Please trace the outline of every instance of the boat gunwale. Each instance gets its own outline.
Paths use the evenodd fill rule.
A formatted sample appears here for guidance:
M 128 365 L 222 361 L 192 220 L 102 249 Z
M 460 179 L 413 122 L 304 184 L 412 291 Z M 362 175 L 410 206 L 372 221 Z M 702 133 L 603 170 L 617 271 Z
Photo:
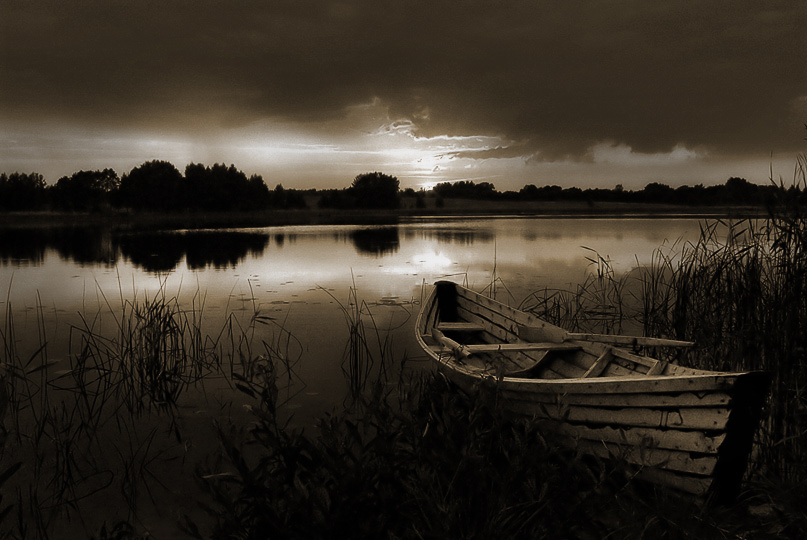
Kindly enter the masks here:
M 433 349 L 425 342 L 422 329 L 424 315 L 436 301 L 437 284 L 434 285 L 419 311 L 415 323 L 416 338 L 420 345 L 442 368 L 469 379 L 468 382 L 481 381 L 493 381 L 502 390 L 539 392 L 545 388 L 547 393 L 556 394 L 595 393 L 599 392 L 633 394 L 638 393 L 670 393 L 687 391 L 694 392 L 703 391 L 730 390 L 740 377 L 764 376 L 764 372 L 755 371 L 735 372 L 727 372 L 703 370 L 696 374 L 611 376 L 584 378 L 562 378 L 556 379 L 497 376 L 493 370 L 474 370 L 457 361 L 447 348 L 444 353 Z M 593 343 L 589 341 L 570 340 L 564 343 L 579 344 L 583 348 L 590 348 Z M 521 311 L 491 299 L 488 299 L 512 311 Z M 622 346 L 602 345 L 611 349 L 625 350 Z M 455 282 L 447 281 L 456 287 L 460 287 Z
M 601 392 L 613 394 L 696 392 L 703 391 L 730 390 L 740 377 L 763 375 L 763 372 L 750 371 L 744 372 L 710 372 L 694 375 L 615 376 L 588 378 L 542 379 L 504 376 L 500 378 L 493 372 L 476 372 L 452 361 L 447 361 L 443 358 L 435 357 L 441 366 L 474 381 L 492 381 L 502 390 L 539 392 L 546 388 L 546 393 L 559 394 L 594 393 Z

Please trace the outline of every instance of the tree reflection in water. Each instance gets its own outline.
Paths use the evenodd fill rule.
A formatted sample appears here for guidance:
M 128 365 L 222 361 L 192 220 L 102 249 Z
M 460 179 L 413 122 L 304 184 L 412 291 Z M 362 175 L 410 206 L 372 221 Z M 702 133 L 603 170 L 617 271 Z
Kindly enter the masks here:
M 55 228 L 0 229 L 0 263 L 7 265 L 40 265 L 49 250 L 55 251 L 63 260 L 71 260 L 81 265 L 94 264 L 113 266 L 121 259 L 129 260 L 135 266 L 150 272 L 162 272 L 174 270 L 185 258 L 190 269 L 200 269 L 210 266 L 217 268 L 233 267 L 249 255 L 261 255 L 269 244 L 269 235 L 265 233 L 230 231 L 142 232 L 117 232 L 102 228 L 76 227 L 59 227 Z
M 398 227 L 374 227 L 368 228 L 356 229 L 350 233 L 350 238 L 359 253 L 364 255 L 379 256 L 395 253 L 400 249 L 400 240 Z

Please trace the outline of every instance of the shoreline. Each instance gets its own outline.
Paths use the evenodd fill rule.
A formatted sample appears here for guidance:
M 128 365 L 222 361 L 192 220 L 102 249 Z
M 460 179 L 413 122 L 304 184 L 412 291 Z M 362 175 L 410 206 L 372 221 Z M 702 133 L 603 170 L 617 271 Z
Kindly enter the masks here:
M 270 210 L 255 212 L 185 212 L 179 213 L 133 212 L 125 210 L 84 213 L 54 212 L 12 212 L 0 213 L 0 228 L 97 227 L 123 228 L 199 229 L 259 227 L 298 225 L 393 225 L 404 222 L 447 219 L 480 218 L 506 218 L 585 219 L 608 218 L 636 219 L 669 218 L 696 219 L 732 219 L 763 218 L 768 215 L 766 209 L 758 206 L 687 206 L 641 203 L 602 203 L 536 202 L 522 203 L 454 199 L 446 201 L 444 208 L 407 208 L 370 210 L 366 209 L 339 210 L 310 208 L 289 210 Z

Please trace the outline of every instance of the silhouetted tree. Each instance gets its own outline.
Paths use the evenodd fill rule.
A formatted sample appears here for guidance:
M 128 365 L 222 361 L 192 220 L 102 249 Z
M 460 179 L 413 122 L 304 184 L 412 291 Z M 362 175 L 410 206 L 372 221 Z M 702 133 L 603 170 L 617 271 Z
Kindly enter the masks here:
M 350 194 L 350 189 L 342 189 L 340 190 L 332 189 L 330 190 L 324 190 L 320 191 L 320 197 L 318 201 L 317 206 L 321 208 L 340 209 L 347 209 L 356 207 L 355 197 Z
M 434 191 L 438 196 L 446 198 L 486 199 L 497 198 L 500 194 L 496 191 L 495 187 L 492 183 L 486 182 L 476 183 L 472 181 L 459 181 L 451 183 L 446 182 L 438 184 L 434 187 Z
M 52 204 L 58 209 L 83 211 L 90 210 L 95 210 L 111 205 L 112 200 L 120 186 L 120 180 L 116 172 L 108 168 L 101 171 L 79 171 L 68 177 L 61 177 L 51 191 Z
M 524 186 L 519 192 L 521 200 L 537 200 L 554 201 L 564 198 L 564 189 L 557 185 L 547 185 L 539 188 L 532 184 Z
M 361 208 L 397 208 L 399 205 L 398 193 L 399 189 L 399 182 L 396 177 L 387 175 L 379 172 L 366 173 L 356 176 L 350 188 L 350 192 L 356 198 L 355 205 Z
M 269 206 L 276 208 L 281 208 L 285 209 L 292 208 L 306 208 L 306 203 L 303 193 L 297 190 L 291 189 L 286 189 L 279 183 L 272 192 L 269 193 Z
M 42 175 L 34 172 L 28 174 L 15 172 L 8 175 L 4 173 L 0 174 L 0 210 L 35 210 L 42 209 L 46 202 L 46 185 Z
M 642 196 L 643 200 L 649 202 L 671 202 L 674 195 L 674 189 L 667 185 L 654 182 L 646 185 L 643 191 Z
M 173 164 L 165 161 L 154 160 L 145 163 L 135 168 L 121 179 L 119 192 L 121 205 L 135 209 L 175 210 L 184 207 L 187 193 L 183 191 L 183 177 Z
M 760 186 L 748 182 L 745 178 L 732 177 L 727 180 L 725 187 L 725 195 L 728 202 L 744 204 L 754 203 L 760 191 Z
M 426 207 L 426 197 L 424 192 L 422 191 L 418 191 L 415 196 L 416 204 L 415 203 L 416 208 L 421 209 L 427 208 Z
M 269 191 L 260 175 L 253 175 L 248 179 L 245 173 L 239 170 L 233 165 L 215 164 L 211 167 L 191 163 L 186 167 L 185 174 L 186 187 L 188 194 L 186 200 L 187 207 L 192 209 L 229 211 L 234 210 L 255 210 L 265 208 L 269 201 Z
M 266 208 L 270 201 L 270 192 L 261 175 L 252 174 L 249 178 L 245 188 L 241 193 L 244 198 L 242 208 L 247 209 L 254 210 Z
M 674 199 L 676 203 L 690 205 L 705 205 L 710 204 L 713 202 L 708 199 L 706 195 L 707 192 L 702 184 L 700 184 L 693 186 L 681 186 L 675 189 L 675 194 Z

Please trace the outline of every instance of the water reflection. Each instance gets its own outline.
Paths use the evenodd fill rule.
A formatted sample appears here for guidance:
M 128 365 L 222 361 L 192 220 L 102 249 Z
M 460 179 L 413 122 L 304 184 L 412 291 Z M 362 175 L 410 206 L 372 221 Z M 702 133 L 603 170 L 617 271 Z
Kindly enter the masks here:
M 14 230 L 0 229 L 0 261 L 4 265 L 16 265 L 22 263 L 39 264 L 43 261 L 47 243 L 47 231 L 38 229 L 26 230 Z
M 0 229 L 0 261 L 4 264 L 41 264 L 48 249 L 54 250 L 63 260 L 76 262 L 82 265 L 114 265 L 117 258 L 116 250 L 112 243 L 109 231 L 98 228 L 72 227 L 60 227 L 57 228 Z
M 542 284 L 560 273 L 551 270 L 560 263 L 578 266 L 591 254 L 585 246 L 614 261 L 618 270 L 627 272 L 636 262 L 636 256 L 645 257 L 668 240 L 674 241 L 698 222 L 693 220 L 486 219 L 422 221 L 391 226 L 296 226 L 255 229 L 170 232 L 144 231 L 119 231 L 94 228 L 42 228 L 0 230 L 0 265 L 15 267 L 39 267 L 48 264 L 48 255 L 54 253 L 64 261 L 102 270 L 113 268 L 122 260 L 137 269 L 157 274 L 174 271 L 184 262 L 189 270 L 240 268 L 249 258 L 249 272 L 266 276 L 268 271 L 289 281 L 307 279 L 319 285 L 351 271 L 376 278 L 389 286 L 388 274 L 424 277 L 424 272 L 465 272 L 470 269 L 488 277 L 495 267 L 496 272 L 511 271 L 517 276 L 533 275 Z M 270 243 L 277 253 L 269 254 Z
M 99 228 L 72 228 L 59 228 L 51 230 L 51 245 L 59 254 L 62 259 L 68 261 L 72 260 L 84 265 L 94 265 L 113 266 L 117 259 L 116 248 L 113 243 L 109 232 Z
M 0 229 L 0 262 L 4 265 L 39 265 L 43 263 L 48 249 L 56 252 L 61 259 L 84 265 L 112 267 L 122 258 L 131 262 L 134 266 L 150 272 L 166 272 L 174 270 L 184 259 L 191 270 L 202 269 L 210 266 L 218 269 L 234 267 L 249 255 L 261 256 L 269 243 L 269 234 L 260 232 L 220 231 L 156 232 L 120 233 L 100 228 L 62 227 L 56 228 Z M 275 235 L 276 244 L 283 245 L 283 235 Z
M 422 238 L 431 241 L 433 240 L 439 243 L 472 246 L 475 242 L 488 243 L 494 241 L 495 235 L 492 230 L 483 228 L 467 229 L 460 227 L 454 227 L 452 228 L 420 228 L 414 229 L 408 228 L 405 232 L 405 239 L 410 240 L 414 238 Z
M 117 241 L 122 256 L 137 266 L 152 272 L 170 271 L 176 268 L 184 258 L 189 268 L 193 270 L 205 268 L 211 266 L 218 269 L 234 267 L 248 255 L 262 255 L 269 242 L 269 235 L 264 233 L 225 231 L 194 231 L 182 233 L 143 233 L 120 236 Z
M 126 235 L 119 238 L 118 243 L 121 255 L 135 266 L 151 272 L 164 272 L 172 270 L 180 263 L 185 253 L 184 242 L 184 235 L 147 233 L 139 235 Z
M 368 228 L 355 230 L 350 233 L 350 237 L 354 245 L 359 253 L 377 257 L 398 252 L 400 245 L 400 241 L 399 232 L 397 227 L 381 227 L 379 228 Z

